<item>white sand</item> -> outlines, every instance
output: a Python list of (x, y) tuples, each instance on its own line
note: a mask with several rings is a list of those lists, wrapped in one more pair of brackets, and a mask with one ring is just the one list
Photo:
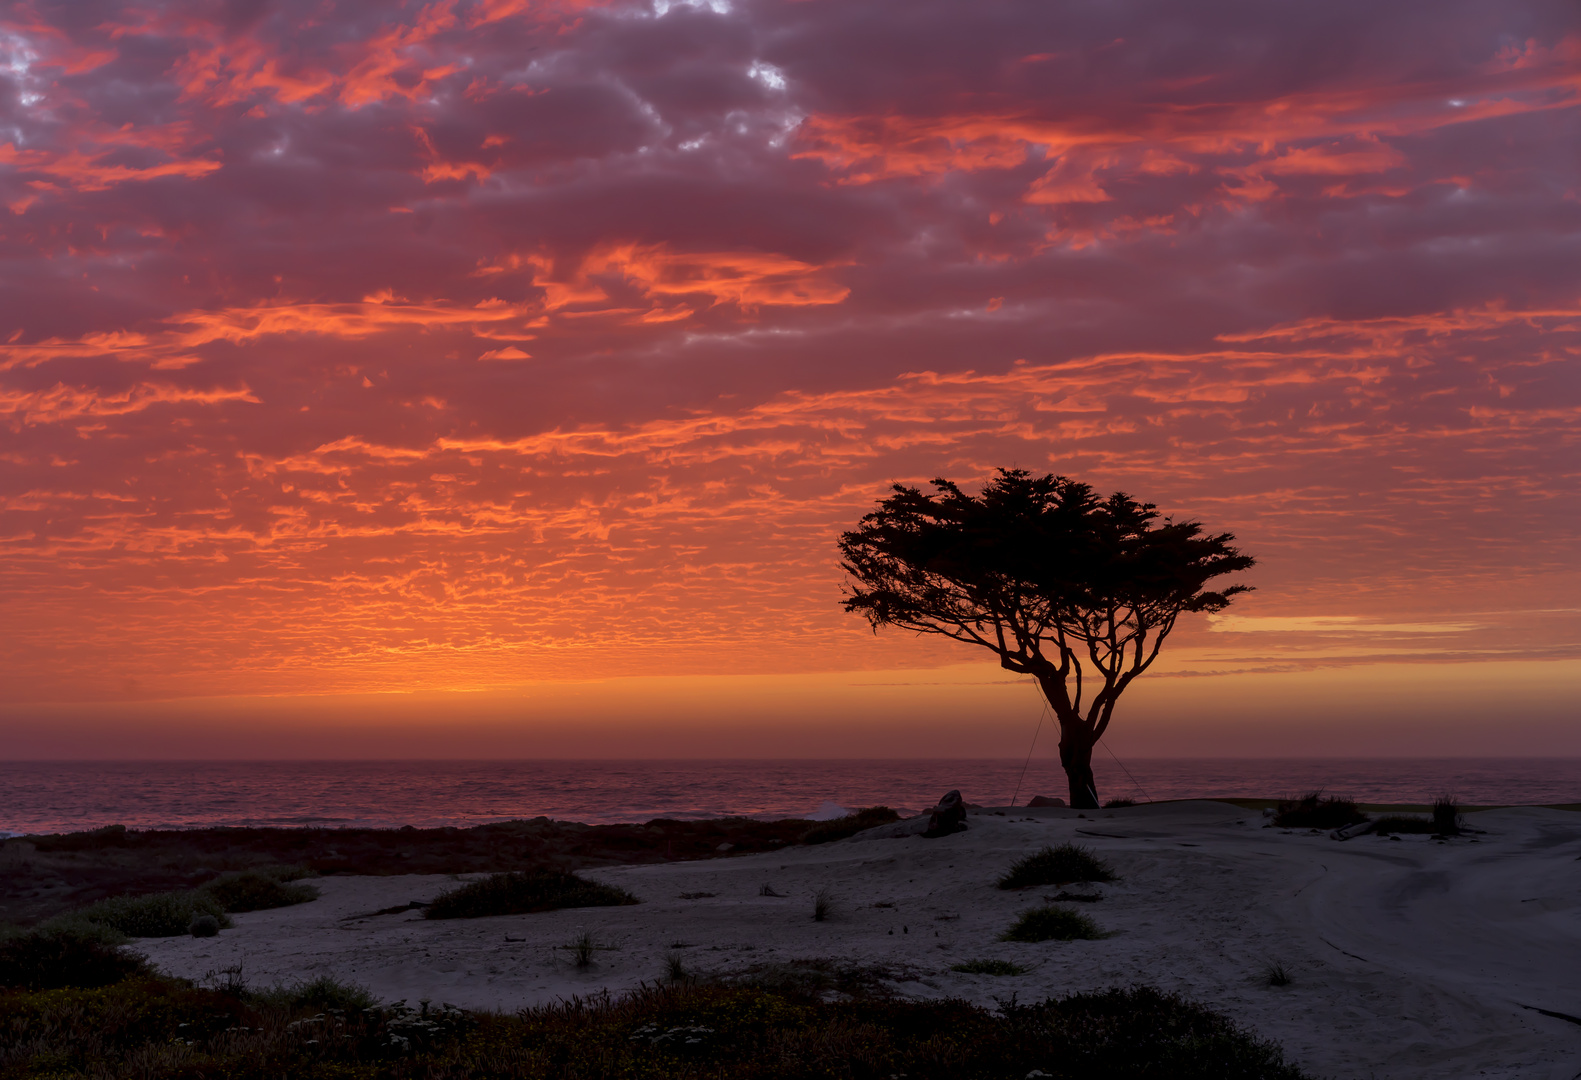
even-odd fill
[[(454, 879), (436, 876), (325, 878), (320, 900), (297, 907), (235, 916), (237, 926), (214, 939), (161, 939), (137, 943), (164, 971), (193, 978), (239, 962), (253, 986), (330, 974), (365, 985), (382, 998), (506, 1009), (658, 979), (675, 944), (691, 971), (717, 973), (800, 958), (887, 965), (917, 977), (894, 984), (901, 994), (962, 997), (985, 1005), (1016, 992), (1022, 1001), (1118, 985), (1151, 984), (1208, 1004), (1285, 1047), (1288, 1056), (1316, 1075), (1391, 1080), (1478, 1077), (1572, 1080), (1581, 1072), (1581, 1026), (1521, 1006), (1581, 1015), (1581, 814), (1515, 808), (1470, 815), (1478, 841), (1364, 837), (1339, 843), (1323, 835), (1264, 828), (1260, 816), (1223, 803), (1188, 802), (1110, 811), (1022, 810), (973, 812), (968, 832), (945, 838), (858, 839), (775, 854), (587, 872), (639, 895), (642, 905), (471, 920), (425, 921), (419, 913), (353, 917), (453, 889)], [(1122, 875), (1116, 884), (1070, 888), (1104, 895), (1100, 902), (1075, 905), (1114, 935), (1103, 940), (1017, 944), (996, 941), (1016, 913), (1058, 890), (999, 891), (993, 883), (1010, 861), (1043, 845), (1068, 839), (1093, 847)], [(1015, 977), (961, 975), (949, 965), (981, 957), (1011, 960), (1033, 970)], [(603, 946), (593, 970), (576, 972), (563, 946), (585, 928)], [(831, 921), (812, 921), (812, 894), (824, 887), (836, 897)], [(1284, 988), (1267, 987), (1261, 973), (1278, 959), (1295, 980)], [(787, 897), (759, 897), (765, 883)]]

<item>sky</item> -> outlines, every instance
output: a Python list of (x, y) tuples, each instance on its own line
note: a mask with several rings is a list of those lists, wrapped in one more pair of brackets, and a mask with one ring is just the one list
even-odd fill
[(1572, 1), (957, 2), (862, 0), (327, 0), (160, 3), (68, 0), (0, 5), (0, 717), (11, 756), (834, 754), (1019, 753), (1039, 711), (1036, 693), (964, 646), (883, 632), (844, 612), (835, 540), (898, 481), (979, 484), (1000, 465), (1060, 473), (1231, 533), (1258, 562), (1233, 608), (1186, 624), (1117, 716), (1111, 739), (1133, 753), (1581, 753), (1581, 14)]

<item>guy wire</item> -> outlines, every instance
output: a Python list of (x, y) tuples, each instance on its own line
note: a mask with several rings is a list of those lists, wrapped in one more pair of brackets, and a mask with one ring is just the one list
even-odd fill
[(1014, 807), (1030, 763), (1043, 720), (1048, 710), (1048, 703), (1044, 700), (1026, 760), (1014, 793), (1009, 806)]
[(1139, 783), (1108, 746), (1105, 743), (1104, 747), (1110, 755), (1125, 773), (1131, 781), (1143, 794), (1145, 799), (1149, 802), (1153, 801), (1150, 795), (1145, 788)]

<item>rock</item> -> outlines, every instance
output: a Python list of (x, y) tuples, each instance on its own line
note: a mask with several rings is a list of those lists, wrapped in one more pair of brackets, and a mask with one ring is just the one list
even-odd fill
[(958, 790), (950, 790), (940, 801), (929, 817), (928, 828), (922, 835), (928, 838), (937, 838), (965, 830), (966, 807)]
[(1029, 800), (1027, 807), (1065, 807), (1067, 804), (1062, 798), (1053, 797), (1035, 796)]

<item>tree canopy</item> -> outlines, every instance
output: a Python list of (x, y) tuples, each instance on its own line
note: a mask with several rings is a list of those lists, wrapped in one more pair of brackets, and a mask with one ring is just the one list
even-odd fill
[(935, 479), (933, 493), (900, 485), (839, 542), (843, 568), (855, 582), (844, 602), (845, 610), (862, 614), (874, 627), (893, 626), (961, 641), (993, 651), (1004, 669), (1036, 677), (1061, 727), (1061, 758), (1070, 782), (1072, 805), (1097, 805), (1090, 764), (1092, 748), (1105, 732), (1120, 694), (1153, 663), (1181, 614), (1221, 611), (1250, 586), (1206, 587), (1216, 578), (1251, 567), (1255, 561), (1232, 546), (1231, 533), (1205, 534), (1200, 522), (1162, 519), (1153, 503), (1142, 503), (1119, 491), (1103, 499), (1088, 485), (1064, 477), (1001, 469), (976, 497), (946, 479)]

